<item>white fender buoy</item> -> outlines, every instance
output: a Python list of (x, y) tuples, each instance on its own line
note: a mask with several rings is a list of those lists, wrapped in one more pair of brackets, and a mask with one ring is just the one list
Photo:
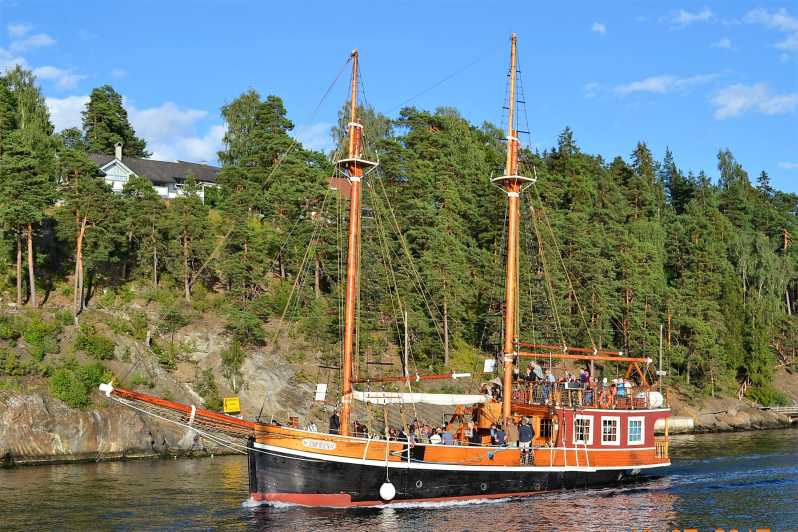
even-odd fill
[(385, 501), (389, 501), (393, 500), (396, 494), (396, 490), (394, 486), (391, 482), (387, 481), (382, 484), (379, 490), (379, 494), (381, 498)]

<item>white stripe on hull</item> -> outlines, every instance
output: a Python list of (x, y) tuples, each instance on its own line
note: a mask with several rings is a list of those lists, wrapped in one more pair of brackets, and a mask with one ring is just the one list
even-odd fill
[(601, 470), (612, 470), (645, 469), (670, 466), (670, 462), (666, 463), (622, 466), (583, 467), (579, 466), (475, 466), (423, 462), (391, 461), (360, 459), (308, 452), (268, 445), (254, 442), (255, 448), (264, 451), (278, 452), (285, 455), (291, 455), (299, 459), (311, 459), (378, 467), (387, 467), (397, 469), (459, 470), (466, 471), (491, 471), (546, 472), (593, 472)]

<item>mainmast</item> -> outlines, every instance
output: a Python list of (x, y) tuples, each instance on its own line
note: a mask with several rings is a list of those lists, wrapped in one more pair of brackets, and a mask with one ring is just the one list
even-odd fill
[(507, 131), (507, 145), (506, 162), (504, 175), (491, 180), (506, 192), (508, 200), (508, 222), (505, 291), (505, 305), (503, 351), (503, 392), (502, 415), (506, 422), (511, 414), (511, 409), (513, 374), (513, 362), (518, 353), (516, 347), (517, 338), (518, 278), (519, 223), (520, 213), (520, 195), (523, 183), (533, 183), (533, 179), (518, 175), (518, 155), (519, 147), (518, 132), (515, 128), (517, 60), (517, 38), (514, 32), (511, 38), (511, 47), (509, 77), (509, 93)]
[(353, 371), (353, 360), (360, 262), (360, 241), (362, 180), (365, 168), (373, 168), (376, 163), (362, 159), (362, 125), (357, 120), (358, 58), (358, 52), (356, 48), (351, 54), (352, 66), (350, 105), (350, 120), (348, 124), (348, 149), (347, 158), (336, 161), (337, 166), (343, 170), (351, 184), (349, 216), (344, 327), (342, 372), (342, 405), (340, 419), (340, 430), (342, 435), (350, 435), (350, 415), (352, 395)]

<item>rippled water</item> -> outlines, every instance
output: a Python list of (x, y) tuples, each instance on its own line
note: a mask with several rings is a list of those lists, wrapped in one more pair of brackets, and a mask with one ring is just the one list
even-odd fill
[(531, 498), (478, 503), (432, 504), (401, 507), (342, 510), (293, 507), (248, 506), (246, 458), (233, 456), (189, 460), (114, 462), (91, 464), (26, 467), (0, 471), (0, 529), (52, 530), (57, 529), (103, 530), (108, 529), (207, 529), (386, 530), (624, 530), (648, 527), (655, 530), (692, 527), (701, 530), (770, 527), (774, 530), (798, 530), (798, 430), (673, 437), (672, 448), (673, 467), (666, 478), (622, 488), (556, 492)]

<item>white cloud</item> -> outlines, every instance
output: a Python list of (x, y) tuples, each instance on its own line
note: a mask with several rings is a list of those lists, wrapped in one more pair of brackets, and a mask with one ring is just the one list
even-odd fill
[(716, 48), (732, 50), (734, 49), (731, 40), (727, 37), (723, 37), (717, 42), (712, 44), (711, 47)]
[(602, 35), (605, 35), (607, 30), (605, 25), (599, 22), (595, 22), (592, 24), (591, 31), (592, 31)]
[(89, 96), (85, 95), (81, 96), (76, 95), (63, 98), (56, 98), (50, 97), (46, 98), (46, 104), (49, 110), (51, 120), (57, 132), (70, 127), (81, 127), (81, 113), (89, 100)]
[(681, 77), (673, 75), (665, 75), (653, 76), (629, 83), (616, 86), (614, 90), (617, 94), (625, 95), (638, 92), (646, 92), (664, 94), (675, 91), (685, 90), (690, 87), (706, 83), (718, 77), (718, 74), (705, 74), (686, 77)]
[(17, 65), (26, 68), (27, 64), (26, 60), (22, 57), (4, 48), (0, 47), (0, 72), (2, 72), (13, 69)]
[(9, 24), (7, 27), (8, 34), (12, 39), (21, 37), (27, 34), (31, 30), (31, 26), (26, 24)]
[[(185, 160), (195, 162), (206, 161), (212, 163), (216, 161), (218, 151), (221, 147), (225, 129), (223, 125), (212, 125), (202, 134), (197, 134), (197, 123), (203, 118), (207, 116), (207, 112), (201, 110), (182, 108), (172, 102), (167, 102), (156, 107), (142, 109), (126, 104), (130, 121), (138, 136), (145, 139), (154, 159), (165, 160)], [(46, 101), (55, 129), (59, 131), (69, 127), (81, 127), (81, 114), (89, 100), (89, 95), (76, 95), (63, 98), (47, 98)]]
[(37, 78), (47, 80), (52, 80), (55, 84), (57, 88), (62, 90), (74, 88), (80, 80), (85, 78), (86, 76), (77, 74), (71, 70), (66, 70), (51, 66), (42, 66), (34, 69), (33, 72)]
[(784, 8), (771, 12), (762, 8), (757, 8), (747, 12), (743, 20), (748, 23), (757, 24), (787, 34), (784, 39), (774, 45), (777, 49), (792, 51), (798, 51), (798, 18), (789, 15)]
[(137, 133), (149, 141), (158, 142), (177, 137), (187, 136), (193, 133), (196, 122), (208, 115), (207, 111), (185, 108), (181, 108), (172, 102), (165, 102), (159, 106), (145, 109), (138, 109), (132, 105), (127, 106), (130, 121)]
[(127, 71), (125, 69), (117, 68), (113, 68), (111, 72), (111, 76), (114, 78), (119, 79), (124, 77), (127, 75)]
[(56, 42), (52, 37), (44, 33), (38, 33), (22, 38), (14, 40), (11, 42), (9, 47), (12, 51), (21, 52), (34, 48), (52, 45)]
[(302, 125), (298, 126), (292, 134), (305, 148), (325, 152), (331, 150), (333, 146), (331, 135), (331, 130), (334, 124), (326, 122), (316, 123), (318, 124)]
[(677, 27), (685, 27), (697, 22), (705, 22), (711, 20), (714, 16), (711, 10), (705, 7), (701, 12), (691, 12), (681, 9), (677, 11), (671, 12), (669, 16), (662, 18), (666, 21)]
[(160, 142), (148, 143), (148, 149), (153, 153), (152, 158), (159, 160), (184, 160), (192, 162), (216, 163), (217, 153), (222, 148), (222, 141), (226, 128), (222, 125), (214, 125), (202, 137), (192, 136), (180, 136)]
[(779, 162), (778, 165), (780, 168), (789, 170), (798, 169), (798, 162)]
[(793, 112), (798, 106), (798, 93), (779, 94), (773, 95), (765, 83), (761, 82), (753, 85), (736, 84), (728, 86), (716, 92), (709, 101), (715, 108), (714, 117), (719, 120), (737, 116), (750, 110), (754, 110), (768, 115), (783, 114)]
[(595, 97), (597, 91), (600, 87), (599, 83), (595, 81), (592, 81), (585, 84), (583, 88), (586, 97), (591, 98)]

